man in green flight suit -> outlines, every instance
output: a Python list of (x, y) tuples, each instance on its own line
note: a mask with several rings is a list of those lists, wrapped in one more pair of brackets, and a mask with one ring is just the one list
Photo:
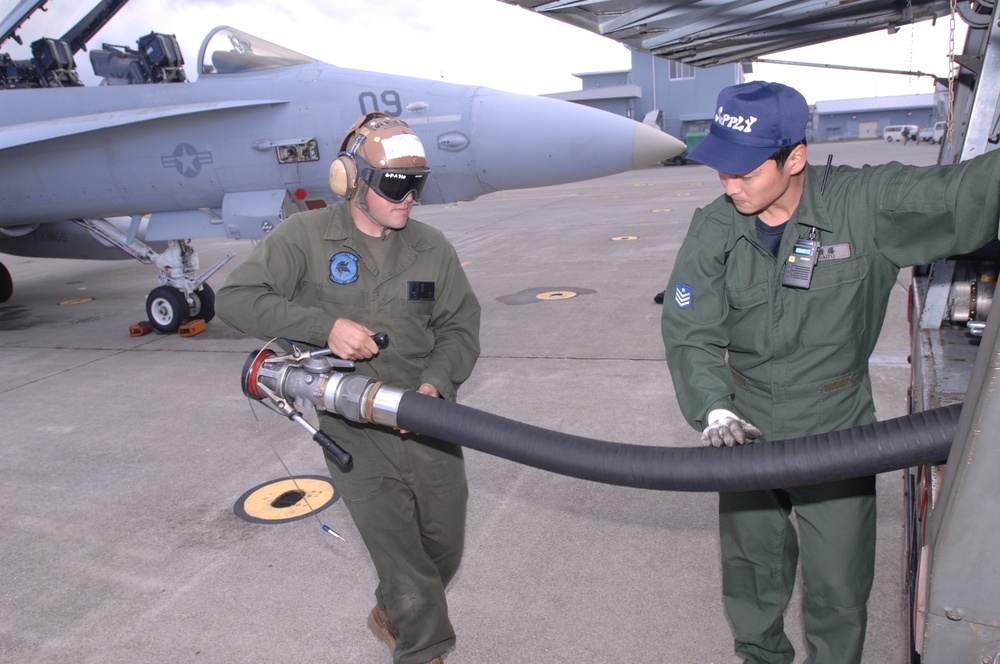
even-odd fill
[[(219, 317), (240, 331), (264, 339), (280, 338), (315, 348), (327, 346), (340, 358), (356, 362), (355, 371), (396, 386), (452, 401), (479, 357), (480, 308), (453, 247), (439, 231), (408, 217), (430, 174), (421, 141), (404, 121), (374, 112), (358, 120), (348, 131), (329, 173), (332, 190), (345, 199), (327, 208), (295, 214), (276, 227), (231, 274), (216, 298)], [(320, 411), (320, 428), (353, 456), (353, 468), (344, 472), (327, 456), (327, 466), (368, 549), (379, 580), (367, 626), (388, 645), (395, 664), (438, 664), (456, 642), (444, 592), (458, 569), (464, 547), (468, 490), (461, 447), (383, 427), (363, 426)], [(378, 330), (388, 333), (389, 346), (381, 351), (372, 337)]]
[[(871, 423), (876, 420), (868, 366), (900, 268), (974, 250), (996, 237), (1000, 207), (1000, 150), (953, 166), (912, 167), (894, 163), (873, 167), (807, 165), (805, 135), (809, 112), (805, 99), (796, 90), (777, 83), (753, 82), (722, 89), (710, 133), (692, 153), (692, 158), (717, 170), (726, 194), (695, 213), (667, 285), (661, 330), (680, 409), (707, 445), (721, 446), (800, 437)], [(734, 631), (736, 653), (752, 664), (792, 663), (795, 652), (784, 631), (783, 614), (792, 593), (797, 563), (803, 564), (803, 613), (810, 664), (848, 664), (861, 662), (875, 555), (875, 477), (867, 477), (806, 487), (719, 494), (719, 518), (724, 603)], [(788, 517), (795, 510), (798, 534)]]

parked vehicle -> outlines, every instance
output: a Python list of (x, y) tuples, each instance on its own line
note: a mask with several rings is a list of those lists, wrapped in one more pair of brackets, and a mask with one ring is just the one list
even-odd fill
[(664, 165), (672, 164), (675, 165), (684, 165), (688, 163), (699, 163), (690, 159), (689, 155), (694, 148), (700, 143), (709, 132), (707, 131), (688, 131), (684, 138), (686, 146), (685, 151), (681, 154), (676, 156), (669, 160), (663, 162)]
[(927, 140), (933, 143), (940, 144), (943, 140), (947, 133), (947, 122), (943, 121), (939, 121), (935, 123), (930, 136)]
[(917, 125), (891, 125), (884, 128), (883, 133), (883, 138), (889, 142), (895, 142), (903, 141), (905, 136), (906, 140), (917, 140), (920, 130)]

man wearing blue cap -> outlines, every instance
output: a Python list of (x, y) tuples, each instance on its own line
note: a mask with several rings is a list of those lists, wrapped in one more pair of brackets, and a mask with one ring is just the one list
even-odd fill
[[(915, 167), (894, 163), (874, 167), (810, 166), (804, 136), (810, 113), (805, 99), (796, 90), (777, 83), (753, 82), (722, 89), (710, 133), (690, 157), (717, 170), (726, 194), (696, 212), (668, 282), (661, 327), (668, 361), (681, 411), (707, 445), (720, 446), (801, 437), (870, 423), (876, 420), (868, 366), (899, 269), (974, 250), (996, 238), (1000, 213), (1000, 149), (954, 166)], [(724, 604), (733, 626), (736, 653), (752, 664), (792, 663), (795, 652), (784, 631), (783, 614), (792, 593), (797, 563), (801, 562), (804, 588), (802, 609), (810, 664), (846, 664), (861, 662), (875, 554), (875, 480), (874, 476), (813, 486), (719, 494), (719, 517)], [(794, 509), (798, 533), (788, 518)]]

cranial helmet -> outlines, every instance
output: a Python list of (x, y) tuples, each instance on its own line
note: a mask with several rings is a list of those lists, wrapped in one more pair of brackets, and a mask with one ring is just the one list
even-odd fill
[(330, 166), (330, 186), (335, 195), (350, 199), (354, 198), (362, 184), (370, 186), (382, 197), (395, 202), (401, 202), (410, 192), (418, 200), (430, 172), (422, 144), (419, 138), (404, 121), (379, 112), (368, 114), (357, 120), (345, 134), (340, 147), (340, 153)]

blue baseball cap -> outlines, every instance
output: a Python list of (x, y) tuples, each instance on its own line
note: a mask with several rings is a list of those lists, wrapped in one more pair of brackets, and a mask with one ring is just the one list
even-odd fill
[(804, 97), (796, 90), (780, 83), (752, 82), (724, 88), (719, 94), (715, 116), (708, 135), (691, 151), (690, 158), (723, 173), (741, 175), (753, 170), (765, 162), (779, 148), (796, 144), (805, 139), (805, 131), (809, 116), (808, 106)]

